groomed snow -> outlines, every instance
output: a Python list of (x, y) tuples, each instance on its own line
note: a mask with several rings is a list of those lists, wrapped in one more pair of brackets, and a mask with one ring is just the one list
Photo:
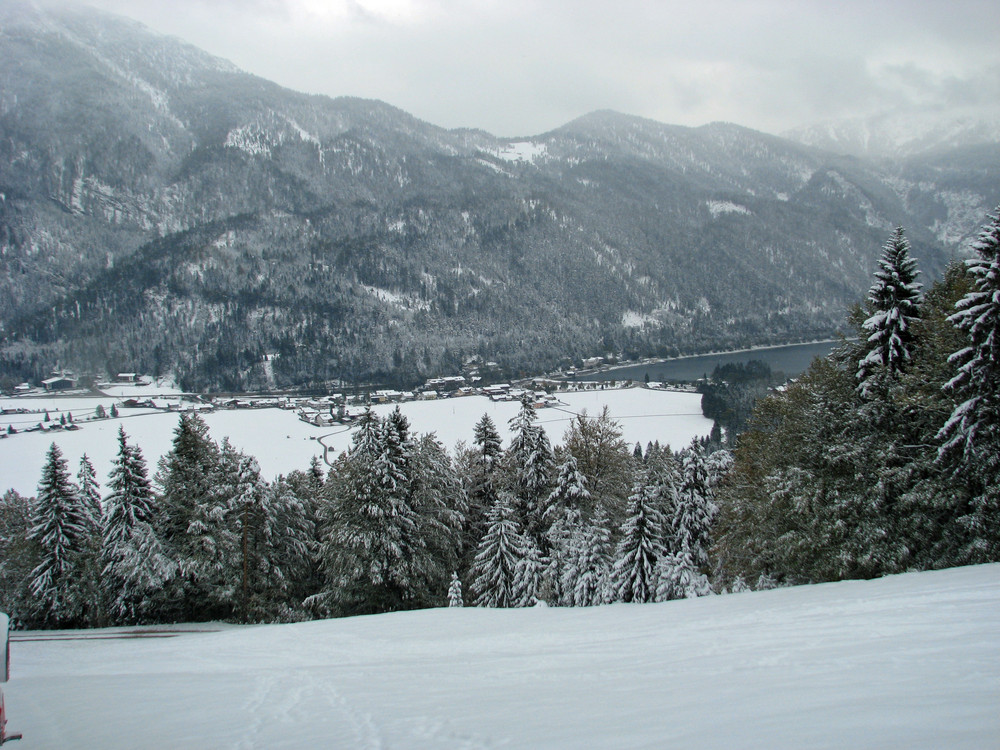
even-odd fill
[[(81, 430), (22, 433), (0, 440), (0, 493), (11, 487), (23, 495), (34, 495), (50, 443), (58, 443), (74, 475), (84, 451), (91, 458), (101, 485), (105, 483), (117, 450), (118, 427), (124, 427), (131, 443), (140, 445), (152, 476), (160, 456), (169, 451), (178, 414), (138, 409), (121, 409), (121, 419), (85, 421), (99, 402), (109, 411), (116, 399), (51, 398), (5, 399), (0, 402), (4, 407), (49, 409), (51, 419), (57, 420), (62, 409), (72, 411)], [(560, 394), (560, 405), (540, 410), (538, 419), (553, 443), (560, 443), (574, 415), (583, 411), (596, 417), (607, 404), (611, 416), (618, 421), (629, 444), (658, 441), (679, 450), (694, 437), (708, 435), (714, 423), (701, 415), (699, 394), (633, 389), (584, 391)], [(234, 446), (257, 458), (265, 479), (307, 468), (313, 455), (323, 457), (325, 444), (330, 460), (350, 446), (351, 430), (340, 425), (317, 427), (302, 421), (291, 410), (271, 409), (222, 410), (202, 415), (217, 442), (228, 436)], [(472, 442), (474, 425), (485, 414), (490, 414), (506, 444), (509, 439), (508, 422), (521, 406), (516, 402), (494, 402), (480, 395), (434, 401), (414, 401), (400, 405), (416, 433), (434, 432), (449, 450), (459, 441)], [(42, 421), (42, 414), (0, 416), (0, 432), (12, 421), (17, 429)], [(395, 406), (381, 404), (373, 410), (385, 416)]]
[[(585, 609), (538, 608), (526, 610), (442, 609), (287, 625), (219, 629), (161, 638), (14, 641), (11, 649), (12, 679), (4, 688), (11, 731), (24, 732), (24, 748), (118, 749), (172, 747), (211, 748), (688, 748), (713, 749), (996, 748), (1000, 725), (1000, 564), (890, 577), (646, 605), (616, 605)], [(18, 640), (52, 634), (14, 633)]]

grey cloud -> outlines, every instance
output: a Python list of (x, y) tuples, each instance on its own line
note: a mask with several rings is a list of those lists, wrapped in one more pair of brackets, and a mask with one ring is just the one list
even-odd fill
[(341, 8), (326, 21), (322, 13), (307, 13), (293, 0), (89, 0), (100, 7), (131, 16), (155, 28), (186, 39), (257, 74), (290, 87), (314, 93), (380, 98), (444, 127), (480, 127), (503, 136), (540, 133), (596, 108), (612, 108), (669, 122), (694, 125), (720, 118), (774, 132), (811, 121), (864, 114), (918, 103), (969, 104), (996, 99), (1000, 51), (995, 44), (996, 10), (982, 0), (831, 2), (827, 0), (713, 0), (701, 3), (637, 0), (412, 0), (417, 18), (399, 23), (372, 11), (370, 0), (313, 1), (312, 8)]

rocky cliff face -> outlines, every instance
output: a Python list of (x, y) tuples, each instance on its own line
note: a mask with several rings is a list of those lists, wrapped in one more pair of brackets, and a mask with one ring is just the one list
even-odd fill
[(190, 387), (245, 388), (347, 379), (407, 380), (454, 369), (471, 353), (498, 360), (514, 374), (606, 351), (653, 354), (783, 341), (831, 333), (866, 290), (878, 251), (894, 225), (905, 225), (925, 275), (933, 275), (972, 238), (1000, 193), (1000, 146), (986, 143), (889, 164), (854, 159), (727, 124), (684, 129), (609, 112), (595, 113), (523, 142), (498, 139), (480, 131), (445, 131), (380, 102), (305, 96), (241, 72), (228, 63), (119, 19), (91, 14), (44, 12), (5, 2), (0, 13), (0, 101), (0, 369), (11, 377), (37, 377), (56, 364), (90, 370), (174, 371)]

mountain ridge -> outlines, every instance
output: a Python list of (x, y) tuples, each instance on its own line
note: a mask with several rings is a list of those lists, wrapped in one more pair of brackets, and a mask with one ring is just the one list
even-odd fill
[(507, 374), (534, 372), (596, 354), (658, 355), (797, 340), (833, 334), (863, 292), (884, 238), (897, 223), (905, 225), (926, 275), (933, 276), (971, 241), (1000, 191), (1000, 147), (987, 146), (952, 163), (946, 155), (888, 167), (721, 122), (688, 129), (602, 109), (541, 135), (509, 140), (479, 130), (439, 128), (379, 100), (301, 94), (256, 77), (185, 45), (103, 15), (84, 16), (95, 52), (0, 12), (0, 54), (19, 63), (0, 72), (0, 374), (37, 380), (56, 365), (96, 371), (172, 371), (190, 387), (236, 389), (365, 380), (404, 382), (455, 371), (472, 355), (501, 362)]

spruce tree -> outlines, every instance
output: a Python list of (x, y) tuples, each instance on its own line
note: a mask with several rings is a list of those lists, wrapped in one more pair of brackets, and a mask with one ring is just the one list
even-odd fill
[(972, 496), (966, 522), (968, 529), (968, 544), (964, 557), (966, 562), (980, 562), (1000, 559), (1000, 206), (983, 229), (974, 248), (977, 256), (967, 261), (967, 271), (975, 287), (956, 304), (957, 311), (950, 318), (953, 324), (967, 335), (967, 345), (948, 358), (958, 371), (943, 387), (956, 398), (957, 404), (939, 433), (941, 460), (950, 460), (955, 471), (967, 480)]
[(507, 463), (511, 477), (511, 486), (518, 500), (518, 514), (527, 534), (539, 545), (544, 531), (542, 502), (548, 493), (554, 466), (554, 458), (550, 443), (543, 429), (536, 423), (537, 415), (530, 401), (525, 397), (518, 413), (509, 422), (513, 435), (507, 454)]
[(402, 414), (384, 423), (369, 409), (361, 419), (350, 450), (338, 467), (338, 475), (331, 486), (332, 495), (324, 513), (324, 532), (321, 552), (326, 579), (323, 591), (311, 598), (310, 605), (343, 614), (373, 613), (412, 608), (423, 605), (423, 583), (429, 575), (430, 561), (426, 545), (420, 534), (419, 520), (413, 506), (413, 479), (411, 471), (412, 443)]
[(611, 568), (613, 552), (607, 514), (603, 507), (598, 507), (589, 523), (582, 524), (578, 527), (572, 547), (576, 554), (563, 571), (563, 589), (573, 606), (592, 606), (602, 604), (611, 599)]
[(414, 592), (424, 605), (433, 606), (438, 604), (449, 583), (449, 571), (457, 570), (462, 554), (463, 534), (468, 508), (468, 501), (461, 481), (443, 444), (431, 433), (420, 437), (413, 445), (411, 504), (417, 519), (417, 534), (426, 550), (427, 560), (420, 577), (414, 579)]
[(216, 491), (220, 496), (216, 506), (220, 509), (213, 525), (212, 541), (214, 553), (210, 559), (214, 568), (204, 571), (203, 580), (210, 583), (209, 594), (220, 613), (227, 609), (237, 612), (244, 623), (259, 618), (265, 596), (263, 579), (269, 572), (267, 544), (267, 515), (264, 507), (265, 495), (257, 460), (237, 450), (225, 437), (220, 448), (219, 459), (216, 470)]
[(457, 573), (453, 571), (451, 575), (451, 579), (448, 591), (448, 606), (457, 608), (464, 606), (461, 581)]
[(316, 524), (311, 511), (311, 500), (307, 497), (300, 497), (287, 479), (280, 477), (273, 482), (264, 486), (262, 501), (264, 515), (263, 544), (264, 551), (249, 559), (257, 564), (257, 578), (249, 613), (249, 620), (296, 621), (305, 617), (304, 601), (315, 589), (317, 583), (314, 559), (317, 551)]
[(145, 461), (139, 448), (128, 444), (124, 430), (119, 428), (119, 455), (114, 459), (108, 483), (109, 494), (104, 501), (102, 548), (101, 558), (103, 563), (102, 585), (112, 621), (125, 624), (148, 622), (158, 618), (159, 599), (165, 585), (176, 573), (176, 564), (166, 554), (155, 527), (156, 512)]
[(495, 502), (500, 483), (500, 470), (502, 466), (503, 451), (501, 438), (493, 421), (488, 414), (484, 414), (474, 428), (474, 448), (464, 454), (464, 481), (468, 505), (465, 515), (462, 538), (462, 558), (460, 570), (466, 571), (471, 567), (478, 543), (484, 535), (489, 511)]
[(612, 596), (614, 601), (631, 602), (649, 602), (654, 600), (657, 586), (656, 573), (658, 560), (664, 553), (663, 542), (663, 519), (657, 506), (655, 489), (643, 480), (635, 486), (629, 499), (626, 518), (621, 527), (622, 536), (617, 546), (613, 571), (613, 583)]
[(86, 555), (87, 568), (84, 574), (86, 581), (86, 597), (88, 604), (86, 618), (91, 623), (98, 623), (104, 613), (101, 604), (102, 596), (100, 582), (102, 565), (101, 559), (103, 512), (99, 485), (93, 465), (85, 453), (80, 462), (77, 476), (80, 498), (87, 517), (89, 550)]
[(31, 573), (39, 563), (40, 548), (37, 542), (29, 539), (32, 522), (34, 499), (22, 496), (11, 488), (0, 497), (0, 610), (9, 614), (14, 622), (24, 625), (30, 622), (32, 610), (32, 595), (30, 589)]
[(582, 509), (590, 504), (590, 494), (587, 489), (585, 477), (578, 471), (576, 459), (568, 453), (559, 470), (555, 487), (549, 496), (543, 516), (546, 525), (545, 538), (546, 546), (542, 551), (548, 560), (545, 573), (549, 601), (554, 604), (567, 605), (572, 603), (572, 592), (576, 580), (567, 578), (565, 571), (573, 565), (578, 554), (575, 545), (579, 543), (583, 513)]
[(207, 425), (197, 414), (180, 414), (170, 451), (160, 459), (156, 482), (160, 489), (157, 529), (170, 555), (178, 564), (177, 575), (171, 578), (168, 598), (176, 610), (169, 615), (179, 620), (202, 620), (226, 614), (213, 611), (206, 606), (218, 558), (217, 534), (226, 511), (224, 498), (218, 493), (216, 484), (219, 455), (219, 448), (210, 438)]
[(687, 557), (695, 568), (707, 565), (711, 527), (718, 510), (713, 498), (712, 479), (709, 464), (696, 440), (681, 454), (681, 483), (667, 510), (666, 527), (667, 551), (672, 554)]
[(489, 514), (486, 533), (479, 545), (471, 571), (476, 607), (522, 607), (533, 592), (526, 592), (523, 587), (528, 579), (523, 570), (522, 561), (530, 556), (529, 542), (522, 533), (511, 507), (514, 499), (507, 491), (501, 491)]
[(102, 506), (101, 502), (100, 487), (93, 464), (85, 453), (81, 458), (77, 476), (80, 495), (84, 506), (87, 510), (88, 520), (95, 536), (99, 540), (101, 530)]
[(37, 543), (40, 553), (40, 561), (31, 574), (31, 589), (34, 599), (35, 616), (39, 624), (49, 627), (70, 627), (84, 624), (84, 616), (90, 603), (87, 598), (89, 557), (92, 553), (92, 522), (90, 512), (75, 485), (71, 482), (66, 462), (59, 447), (53, 442), (47, 454), (33, 509), (28, 539)]
[(474, 443), (479, 451), (479, 459), (484, 475), (488, 477), (493, 475), (499, 464), (503, 453), (501, 437), (493, 421), (488, 414), (484, 414), (474, 427)]
[(918, 273), (915, 260), (909, 256), (910, 245), (901, 226), (896, 228), (884, 246), (874, 281), (868, 293), (869, 316), (862, 324), (862, 329), (869, 334), (858, 363), (857, 377), (859, 393), (866, 397), (873, 396), (880, 374), (893, 381), (909, 364), (914, 343), (913, 325), (920, 317), (920, 285), (916, 280)]

